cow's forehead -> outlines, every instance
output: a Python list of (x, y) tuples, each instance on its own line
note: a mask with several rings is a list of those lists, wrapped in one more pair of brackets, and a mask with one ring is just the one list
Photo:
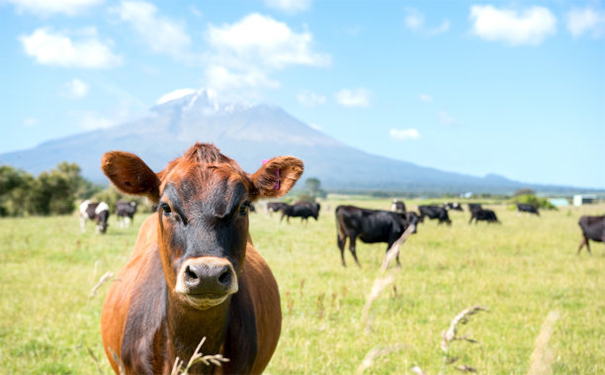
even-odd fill
[(233, 191), (243, 189), (249, 191), (252, 184), (248, 176), (244, 173), (239, 168), (228, 163), (212, 164), (195, 163), (187, 161), (183, 161), (174, 166), (164, 178), (160, 187), (162, 193), (169, 191), (172, 195), (176, 194), (184, 203), (186, 202), (229, 199)]

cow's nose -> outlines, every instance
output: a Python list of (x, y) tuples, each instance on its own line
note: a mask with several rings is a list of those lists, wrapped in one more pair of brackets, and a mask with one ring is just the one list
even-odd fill
[(233, 268), (230, 264), (226, 264), (221, 262), (209, 262), (201, 261), (187, 264), (182, 275), (183, 279), (183, 283), (186, 288), (186, 293), (193, 295), (224, 295), (232, 292), (235, 276)]

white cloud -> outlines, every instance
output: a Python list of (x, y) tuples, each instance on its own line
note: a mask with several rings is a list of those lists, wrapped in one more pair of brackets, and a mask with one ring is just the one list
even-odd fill
[(261, 87), (272, 88), (274, 89), (280, 87), (280, 83), (267, 77), (267, 75), (264, 71), (253, 66), (249, 66), (243, 69), (231, 69), (225, 66), (219, 65), (211, 65), (206, 68), (205, 75), (206, 82), (208, 86), (218, 91), (225, 91), (250, 87), (254, 88)]
[(450, 21), (446, 19), (441, 24), (441, 25), (435, 28), (428, 30), (427, 33), (428, 35), (433, 36), (449, 31), (450, 25), (451, 27)]
[(317, 94), (313, 92), (305, 91), (307, 90), (297, 93), (297, 99), (300, 104), (306, 107), (316, 107), (325, 104), (326, 100), (325, 96)]
[(28, 127), (32, 127), (38, 124), (39, 120), (36, 118), (32, 117), (28, 117), (23, 119), (23, 126)]
[(178, 89), (166, 94), (165, 94), (157, 100), (156, 105), (160, 105), (167, 102), (184, 97), (185, 96), (193, 94), (197, 91), (196, 90), (188, 88), (184, 88), (186, 89)]
[(511, 45), (539, 45), (550, 35), (556, 33), (556, 25), (557, 19), (547, 8), (535, 6), (520, 11), (508, 9), (498, 9), (490, 5), (476, 5), (471, 7), (470, 18), (472, 22), (472, 33), (483, 39), (490, 41), (500, 41), (505, 42)]
[(207, 36), (209, 43), (227, 58), (233, 58), (259, 61), (266, 66), (276, 68), (283, 68), (288, 65), (326, 66), (331, 62), (330, 55), (312, 52), (313, 35), (307, 30), (301, 33), (297, 33), (291, 30), (287, 24), (275, 20), (270, 17), (254, 13), (245, 17), (240, 21), (231, 25), (227, 24), (220, 27), (210, 25)]
[(310, 122), (309, 126), (314, 129), (319, 131), (323, 131), (323, 127), (319, 125), (311, 123)]
[(302, 32), (298, 33), (294, 31), (285, 23), (277, 21), (270, 17), (255, 13), (247, 16), (237, 22), (220, 26), (210, 25), (206, 33), (206, 38), (211, 48), (204, 58), (206, 65), (205, 73), (206, 85), (220, 91), (235, 89), (250, 88), (255, 89), (260, 87), (271, 88), (280, 87), (280, 83), (269, 76), (275, 71), (298, 65), (320, 67), (331, 65), (331, 56), (324, 53), (318, 53), (313, 50), (313, 35), (306, 29)]
[(311, 6), (313, 0), (264, 0), (265, 5), (271, 8), (280, 10), (289, 13), (294, 13), (303, 11), (308, 10)]
[(338, 103), (346, 107), (370, 107), (370, 94), (369, 90), (362, 88), (353, 90), (345, 89), (339, 91), (335, 93), (335, 97)]
[(72, 112), (71, 115), (77, 117), (78, 124), (80, 128), (87, 130), (107, 129), (117, 124), (118, 122), (107, 117), (100, 115), (94, 111), (78, 111), (76, 112)]
[(418, 32), (424, 35), (430, 36), (434, 36), (448, 31), (450, 27), (450, 21), (446, 19), (437, 27), (433, 28), (425, 28), (425, 17), (421, 12), (416, 9), (412, 8), (406, 8), (406, 14), (404, 18), (404, 21), (407, 28), (415, 32)]
[(23, 13), (26, 12), (35, 14), (39, 16), (48, 16), (56, 14), (62, 14), (70, 16), (74, 16), (83, 12), (92, 7), (100, 4), (104, 2), (104, 0), (6, 0), (6, 1), (15, 5), (19, 13)]
[(446, 112), (442, 110), (439, 113), (439, 121), (442, 125), (449, 126), (454, 124), (455, 123), (455, 119), (452, 117)]
[(99, 40), (95, 28), (86, 29), (80, 36), (80, 40), (75, 41), (63, 33), (53, 31), (46, 28), (40, 28), (30, 35), (23, 35), (18, 38), (22, 44), (27, 55), (32, 56), (39, 64), (67, 67), (92, 68), (109, 68), (121, 64), (121, 57), (114, 54), (108, 45), (104, 44)]
[(579, 37), (585, 34), (590, 33), (592, 37), (599, 38), (605, 35), (605, 11), (600, 12), (593, 9), (588, 8), (584, 9), (574, 9), (569, 12), (567, 16), (567, 27), (568, 29), (574, 37)]
[(419, 99), (424, 102), (428, 103), (432, 103), (433, 102), (433, 98), (429, 95), (424, 93), (422, 93), (419, 95)]
[(421, 12), (416, 9), (410, 8), (406, 8), (406, 14), (404, 20), (406, 26), (411, 30), (415, 31), (420, 30), (424, 26), (425, 20), (424, 16)]
[(183, 24), (161, 17), (157, 13), (157, 9), (153, 4), (142, 1), (122, 1), (119, 6), (111, 9), (111, 11), (117, 13), (122, 21), (129, 23), (132, 27), (154, 52), (167, 53), (175, 57), (180, 58), (187, 57), (191, 41), (190, 37), (186, 32)]
[(420, 138), (421, 138), (421, 136), (418, 130), (413, 128), (411, 129), (390, 129), (389, 134), (390, 138), (400, 141), (416, 140)]
[(66, 96), (73, 99), (80, 99), (85, 97), (88, 93), (89, 89), (89, 85), (85, 82), (79, 79), (75, 78), (63, 85), (62, 93)]

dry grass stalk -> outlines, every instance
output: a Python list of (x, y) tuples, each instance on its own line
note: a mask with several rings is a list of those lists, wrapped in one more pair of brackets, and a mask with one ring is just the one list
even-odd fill
[(419, 366), (414, 366), (411, 370), (414, 374), (419, 375), (429, 375), (423, 371)]
[(487, 311), (486, 308), (478, 305), (468, 308), (459, 313), (452, 321), (447, 331), (442, 334), (442, 338), (441, 347), (443, 351), (447, 353), (449, 349), (449, 345), (456, 340), (464, 340), (472, 343), (476, 343), (478, 342), (465, 336), (459, 337), (457, 335), (457, 328), (459, 324), (466, 324), (469, 317), (476, 314), (481, 311)]
[(394, 282), (394, 275), (390, 275), (385, 277), (376, 279), (372, 287), (370, 294), (367, 296), (365, 305), (362, 312), (362, 321), (366, 327), (366, 331), (370, 329), (369, 324), (369, 312), (373, 303), (384, 289), (389, 285)]
[(177, 357), (172, 369), (171, 375), (188, 375), (190, 368), (194, 365), (198, 363), (202, 363), (207, 366), (214, 365), (218, 367), (222, 367), (222, 363), (231, 361), (220, 354), (210, 355), (203, 355), (200, 351), (201, 348), (206, 339), (204, 336), (195, 350), (193, 355), (185, 367), (183, 368), (184, 361), (181, 360)]
[(108, 347), (109, 352), (110, 352), (115, 363), (118, 365), (119, 375), (126, 375), (125, 367), (123, 362), (116, 352), (110, 347)]
[(393, 260), (399, 255), (401, 246), (413, 232), (415, 228), (415, 225), (410, 225), (404, 232), (400, 238), (391, 246), (385, 255), (381, 268), (380, 268), (383, 272), (387, 270)]
[(383, 348), (374, 347), (368, 352), (357, 369), (356, 373), (361, 374), (367, 369), (373, 365), (375, 359), (382, 356), (389, 354), (392, 352), (402, 350), (405, 346), (402, 344), (396, 344), (391, 346)]
[(552, 349), (548, 348), (548, 344), (552, 336), (555, 325), (560, 316), (559, 311), (550, 311), (543, 323), (538, 336), (537, 336), (534, 349), (530, 357), (530, 368), (527, 374), (530, 375), (548, 375), (552, 374), (552, 364), (555, 358), (555, 354)]
[(102, 375), (104, 374), (102, 369), (101, 368), (99, 361), (97, 357), (92, 350), (88, 347), (87, 346), (87, 350), (89, 354), (92, 358), (96, 365), (97, 371), (98, 371), (100, 375)]
[(92, 299), (96, 294), (99, 288), (105, 283), (111, 279), (114, 275), (112, 271), (107, 271), (100, 279), (98, 283), (94, 286), (89, 297), (90, 298)]

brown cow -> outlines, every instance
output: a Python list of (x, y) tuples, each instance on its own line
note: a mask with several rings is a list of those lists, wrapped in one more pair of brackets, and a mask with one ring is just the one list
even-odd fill
[(281, 312), (278, 286), (268, 266), (253, 246), (248, 230), (248, 207), (255, 199), (279, 197), (287, 193), (303, 173), (303, 163), (295, 157), (277, 157), (269, 160), (254, 174), (246, 174), (235, 161), (223, 155), (213, 145), (196, 143), (181, 157), (169, 163), (166, 169), (156, 174), (136, 155), (117, 151), (106, 153), (102, 161), (102, 170), (118, 189), (124, 193), (145, 196), (158, 206), (157, 211), (142, 224), (134, 250), (125, 267), (121, 270), (106, 297), (101, 316), (103, 344), (114, 371), (118, 374), (119, 368), (110, 351), (115, 351), (123, 363), (127, 374), (169, 374), (177, 357), (187, 363), (202, 338), (207, 337), (201, 351), (208, 354), (221, 354), (230, 360), (221, 370), (200, 363), (191, 369), (190, 373), (232, 373), (259, 374), (266, 367), (276, 347), (281, 329)]
[(579, 226), (581, 227), (583, 238), (578, 249), (577, 254), (579, 255), (581, 250), (584, 245), (586, 245), (588, 253), (591, 254), (590, 246), (589, 241), (592, 240), (598, 242), (605, 242), (605, 215), (599, 216), (591, 216), (585, 215), (580, 218), (579, 222)]

